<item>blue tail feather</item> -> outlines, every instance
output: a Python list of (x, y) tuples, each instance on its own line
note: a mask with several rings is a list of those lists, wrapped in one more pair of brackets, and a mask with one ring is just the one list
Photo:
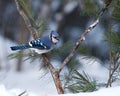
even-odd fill
[(10, 47), (12, 51), (13, 50), (14, 51), (19, 50), (23, 50), (29, 48), (30, 48), (29, 44), (24, 44), (22, 45), (14, 46)]

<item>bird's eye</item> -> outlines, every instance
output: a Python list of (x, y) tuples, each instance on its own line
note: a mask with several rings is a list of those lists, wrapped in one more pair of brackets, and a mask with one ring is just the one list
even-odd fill
[(59, 40), (59, 37), (53, 37), (57, 40)]
[(51, 36), (56, 39), (58, 37), (55, 36)]

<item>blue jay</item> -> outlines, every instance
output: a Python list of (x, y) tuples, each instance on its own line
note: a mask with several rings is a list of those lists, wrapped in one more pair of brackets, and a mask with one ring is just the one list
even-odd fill
[(55, 45), (58, 43), (59, 39), (59, 34), (55, 31), (51, 31), (51, 33), (47, 36), (42, 37), (35, 40), (33, 40), (27, 43), (16, 46), (12, 46), (11, 49), (11, 50), (15, 51), (18, 50), (22, 50), (26, 49), (31, 48), (34, 50), (36, 51), (34, 52), (38, 52), (36, 53), (41, 54), (46, 53), (50, 51), (54, 48), (54, 44)]

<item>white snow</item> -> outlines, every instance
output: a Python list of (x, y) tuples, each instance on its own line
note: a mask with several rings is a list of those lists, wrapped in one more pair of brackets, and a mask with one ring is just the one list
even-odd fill
[[(19, 89), (12, 89), (10, 90), (6, 89), (4, 85), (0, 85), (0, 96), (18, 96), (24, 92), (25, 91), (23, 91)], [(39, 96), (31, 92), (27, 93), (29, 92), (25, 92), (24, 95), (20, 95), (23, 96)]]
[[(84, 93), (83, 92), (75, 94), (67, 94), (55, 95), (51, 94), (53, 95), (49, 94), (40, 95), (42, 94), (36, 94), (32, 92), (28, 91), (24, 94), (21, 96), (120, 96), (120, 86), (115, 86), (117, 87), (105, 88), (104, 88), (94, 92), (90, 92)], [(12, 89), (10, 90), (6, 89), (4, 85), (0, 85), (0, 96), (17, 96), (23, 92), (25, 92), (19, 89)]]

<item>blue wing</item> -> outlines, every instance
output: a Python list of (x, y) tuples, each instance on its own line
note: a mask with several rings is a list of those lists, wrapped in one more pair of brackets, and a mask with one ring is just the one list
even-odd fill
[(51, 47), (51, 39), (50, 41), (49, 37), (42, 37), (44, 38), (40, 38), (29, 42), (29, 44), (31, 47), (32, 48), (36, 48), (42, 50), (47, 49), (45, 50), (49, 50)]

